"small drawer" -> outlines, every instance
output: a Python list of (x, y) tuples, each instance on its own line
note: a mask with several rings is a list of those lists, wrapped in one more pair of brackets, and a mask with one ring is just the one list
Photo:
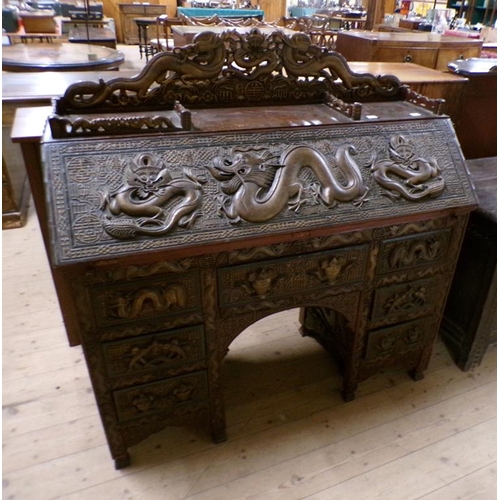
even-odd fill
[(225, 268), (218, 270), (218, 293), (221, 306), (231, 306), (251, 301), (283, 297), (293, 294), (298, 290), (305, 292), (342, 285), (363, 279), (368, 249), (367, 245), (358, 246), (305, 255)]
[(98, 328), (124, 324), (134, 321), (148, 319), (166, 315), (177, 315), (195, 312), (201, 309), (201, 297), (198, 271), (180, 274), (174, 274), (155, 279), (143, 279), (112, 286), (107, 285), (91, 287), (90, 293), (95, 315), (95, 321)]
[(173, 411), (179, 407), (204, 401), (208, 398), (208, 390), (207, 375), (205, 371), (200, 371), (192, 374), (172, 378), (131, 388), (114, 391), (113, 393), (118, 419), (123, 421), (156, 413)]
[(444, 262), (447, 256), (451, 237), (451, 230), (440, 230), (421, 234), (402, 237), (386, 240), (381, 243), (377, 267), (377, 273), (380, 274), (392, 273), (422, 266), (429, 266), (438, 264)]
[(102, 349), (108, 374), (110, 377), (136, 374), (141, 372), (173, 367), (204, 359), (205, 355), (205, 342), (203, 325), (202, 325), (142, 336), (129, 340), (109, 342), (102, 345)]
[(435, 305), (441, 303), (442, 289), (439, 278), (432, 278), (428, 279), (420, 280), (382, 287), (375, 290), (374, 303), (371, 318), (373, 322), (381, 319), (394, 322), (398, 320), (404, 320), (410, 315), (416, 316), (429, 314), (433, 312)]
[(422, 320), (412, 321), (402, 324), (369, 332), (365, 356), (367, 360), (386, 357), (420, 348), (430, 336), (433, 332), (433, 321), (429, 318)]
[(134, 6), (136, 5), (124, 5), (120, 8), (124, 14), (134, 14), (145, 15), (145, 11), (144, 6), (140, 5)]

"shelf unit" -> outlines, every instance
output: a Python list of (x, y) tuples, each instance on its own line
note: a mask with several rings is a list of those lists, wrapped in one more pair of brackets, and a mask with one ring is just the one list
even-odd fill
[(475, 24), (480, 23), (486, 26), (495, 26), (497, 15), (497, 4), (496, 0), (473, 0), (458, 2), (455, 0), (449, 0), (448, 7), (457, 10), (457, 14), (459, 18), (465, 17), (467, 24)]

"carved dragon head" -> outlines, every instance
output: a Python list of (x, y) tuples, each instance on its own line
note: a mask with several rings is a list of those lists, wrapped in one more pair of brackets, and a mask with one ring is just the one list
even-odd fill
[(143, 153), (135, 157), (131, 165), (127, 168), (126, 175), (127, 184), (131, 187), (139, 188), (147, 194), (155, 192), (172, 181), (172, 177), (161, 159), (147, 153)]
[(222, 191), (226, 194), (234, 194), (244, 183), (252, 183), (262, 188), (266, 188), (271, 185), (275, 175), (276, 169), (282, 167), (282, 165), (272, 164), (271, 161), (274, 157), (272, 153), (267, 150), (249, 149), (248, 150), (235, 148), (228, 157), (216, 157), (213, 161), (213, 165), (206, 166), (214, 178), (221, 182)]

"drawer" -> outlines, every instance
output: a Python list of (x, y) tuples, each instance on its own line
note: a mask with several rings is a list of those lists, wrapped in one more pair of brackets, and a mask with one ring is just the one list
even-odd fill
[(480, 57), (481, 49), (479, 45), (475, 47), (449, 48), (441, 48), (438, 54), (436, 64), (436, 69), (442, 71), (448, 71), (448, 65), (451, 61), (458, 60), (466, 59), (474, 57)]
[(435, 48), (431, 49), (427, 48), (415, 48), (393, 47), (385, 47), (383, 48), (379, 48), (376, 53), (376, 61), (393, 62), (407, 62), (417, 64), (431, 68), (435, 68), (438, 50)]
[(205, 343), (203, 326), (198, 326), (185, 328), (143, 336), (129, 340), (109, 342), (102, 345), (102, 350), (108, 375), (112, 377), (116, 376), (131, 375), (141, 372), (173, 367), (204, 359), (205, 355)]
[(218, 294), (221, 307), (230, 306), (254, 300), (258, 300), (283, 297), (293, 294), (298, 290), (306, 292), (363, 280), (368, 250), (367, 244), (358, 246), (294, 257), (277, 259), (251, 264), (223, 268), (218, 271)]
[(409, 315), (418, 316), (427, 315), (433, 312), (435, 304), (441, 304), (442, 294), (442, 290), (440, 278), (429, 278), (415, 281), (397, 284), (379, 288), (375, 290), (374, 299), (374, 303), (371, 317), (372, 321), (382, 320), (395, 322), (398, 320), (405, 320)]
[(419, 348), (424, 345), (426, 340), (432, 337), (434, 324), (432, 319), (427, 318), (422, 320), (412, 321), (398, 325), (368, 332), (368, 337), (365, 357), (367, 360), (396, 355), (401, 353)]
[(422, 234), (407, 236), (386, 240), (381, 243), (377, 266), (377, 274), (382, 274), (426, 266), (436, 265), (445, 261), (447, 256), (451, 237), (451, 230), (440, 230)]
[(121, 421), (161, 412), (173, 411), (180, 407), (204, 401), (208, 398), (207, 374), (204, 370), (191, 374), (164, 380), (131, 388), (114, 391), (113, 393), (118, 419)]
[(195, 271), (190, 273), (174, 274), (154, 279), (143, 279), (112, 286), (107, 285), (91, 287), (90, 292), (97, 328), (123, 324), (133, 321), (148, 319), (166, 315), (176, 315), (195, 312), (201, 309), (201, 299), (199, 277), (199, 273)]

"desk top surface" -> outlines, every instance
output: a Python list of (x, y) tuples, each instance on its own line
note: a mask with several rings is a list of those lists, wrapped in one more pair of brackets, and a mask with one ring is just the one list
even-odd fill
[(114, 49), (94, 45), (66, 43), (56, 44), (17, 44), (3, 47), (2, 54), (2, 67), (3, 71), (22, 72), (51, 71), (80, 71), (110, 69), (116, 67), (124, 61), (124, 54)]

